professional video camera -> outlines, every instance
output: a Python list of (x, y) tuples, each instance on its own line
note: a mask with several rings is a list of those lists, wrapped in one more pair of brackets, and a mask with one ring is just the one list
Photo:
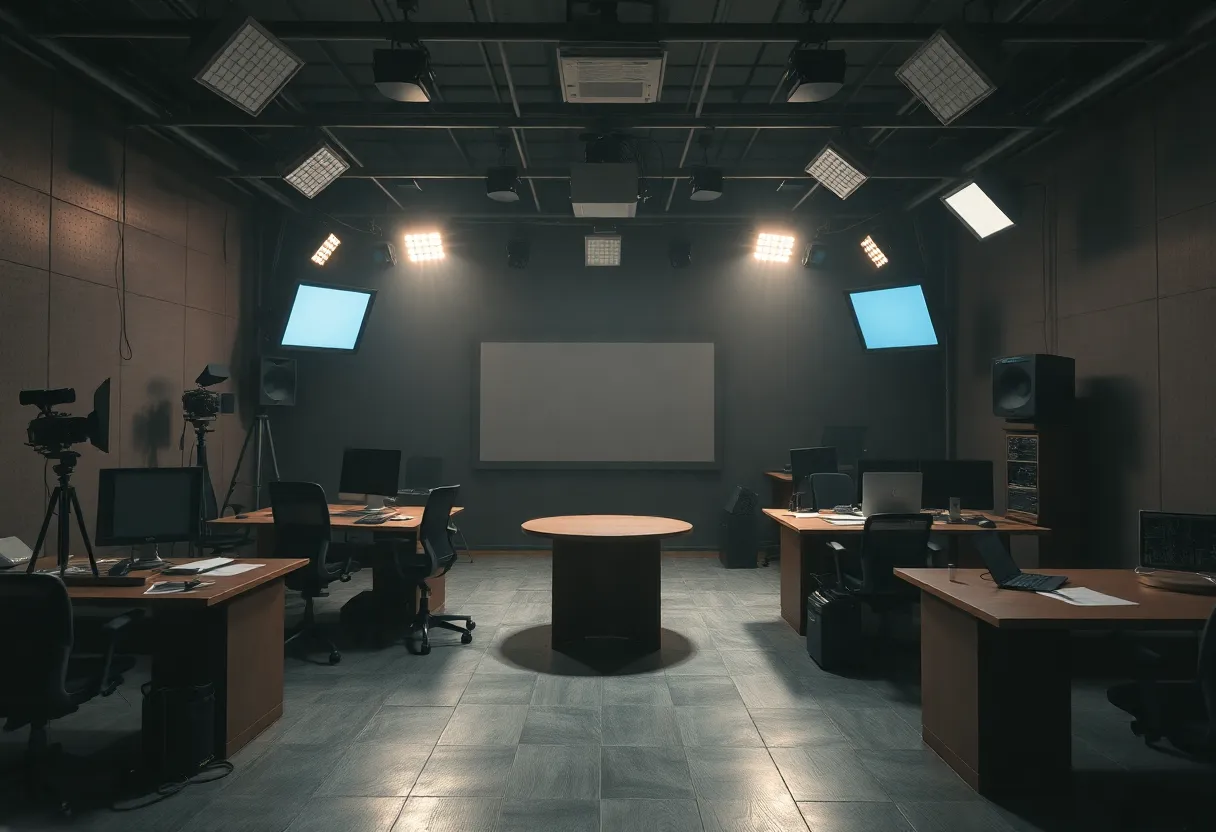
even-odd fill
[(109, 421), (110, 379), (106, 379), (96, 390), (93, 397), (93, 411), (87, 416), (73, 416), (53, 409), (58, 405), (75, 403), (76, 395), (74, 388), (20, 391), (19, 403), (24, 406), (37, 406), (40, 411), (39, 415), (29, 422), (27, 429), (28, 445), (47, 458), (59, 458), (71, 445), (89, 442), (103, 452), (109, 451)]
[(221, 414), (229, 414), (235, 412), (235, 395), (230, 393), (220, 393), (207, 389), (228, 379), (230, 374), (227, 365), (212, 363), (206, 366), (196, 379), (198, 387), (185, 391), (182, 395), (182, 401), (184, 417), (197, 427), (202, 423), (213, 421)]

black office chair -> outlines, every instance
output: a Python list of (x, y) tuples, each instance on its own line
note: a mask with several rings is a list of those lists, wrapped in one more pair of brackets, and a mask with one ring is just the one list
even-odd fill
[[(386, 539), (378, 540), (376, 545), (384, 548), (381, 555), (390, 558), (402, 580), (414, 582), (419, 589), (419, 605), (406, 637), (406, 644), (412, 653), (414, 633), (421, 633), (418, 654), (425, 655), (430, 653), (429, 631), (433, 626), (461, 633), (461, 644), (470, 644), (476, 624), (468, 615), (431, 614), (429, 607), (430, 589), (426, 582), (427, 578), (446, 574), (456, 562), (457, 554), (451, 540), (449, 521), (451, 510), (455, 506), (459, 485), (432, 488), (428, 496), (419, 528), (418, 541), (423, 552), (407, 550), (397, 541)], [(456, 626), (455, 621), (467, 621), (467, 627)]]
[(810, 488), (812, 495), (814, 510), (829, 510), (841, 505), (853, 505), (855, 493), (853, 482), (850, 476), (844, 473), (815, 473), (810, 476)]
[(331, 522), (324, 490), (317, 483), (297, 482), (271, 482), (269, 486), (275, 533), (274, 557), (283, 558), (309, 558), (309, 566), (290, 573), (285, 580), (287, 588), (301, 592), (306, 604), (302, 623), (287, 635), (285, 644), (310, 637), (329, 649), (328, 661), (332, 665), (341, 661), (341, 655), (334, 643), (322, 633), (315, 619), (314, 599), (328, 596), (327, 586), (336, 579), (343, 582), (350, 581), (351, 565), (351, 548), (331, 546)]
[[(443, 458), (432, 456), (411, 456), (405, 461), (404, 486), (398, 494), (412, 497), (416, 497), (423, 501), (427, 499), (432, 489), (443, 483)], [(459, 539), (461, 548), (465, 551), (472, 563), (471, 550), (455, 519), (450, 517), (449, 530), (453, 537)]]
[[(893, 569), (904, 567), (925, 567), (929, 565), (931, 554), (941, 549), (929, 540), (933, 519), (930, 514), (911, 514), (877, 514), (866, 518), (855, 558), (845, 558), (847, 549), (841, 542), (833, 541), (828, 544), (834, 556), (838, 588), (870, 606), (873, 611), (881, 616), (880, 626), (886, 627), (886, 613), (919, 600), (919, 589), (895, 577)], [(845, 560), (855, 561), (846, 565)]]
[(134, 611), (109, 619), (99, 628), (103, 639), (101, 655), (73, 655), (74, 625), (71, 600), (63, 583), (54, 574), (0, 574), (0, 632), (5, 633), (4, 670), (0, 675), (0, 716), (7, 718), (2, 729), (8, 732), (31, 726), (26, 756), (28, 791), (52, 796), (63, 812), (72, 810), (64, 795), (57, 764), (62, 756), (62, 748), (48, 744), (47, 722), (75, 712), (81, 704), (97, 696), (110, 696), (123, 681), (122, 674), (134, 667), (133, 657), (116, 655), (120, 636), (143, 612)]
[(1133, 733), (1144, 738), (1147, 745), (1152, 746), (1164, 738), (1180, 751), (1195, 756), (1211, 757), (1216, 755), (1216, 609), (1214, 609), (1200, 635), (1196, 677), (1192, 680), (1165, 680), (1158, 678), (1157, 668), (1161, 665), (1161, 655), (1143, 646), (1138, 647), (1136, 656), (1138, 681), (1109, 687), (1107, 695), (1111, 703), (1134, 717), (1131, 727)]

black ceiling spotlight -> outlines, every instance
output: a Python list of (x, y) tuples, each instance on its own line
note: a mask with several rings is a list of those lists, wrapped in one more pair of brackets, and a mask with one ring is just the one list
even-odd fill
[(486, 191), (489, 198), (497, 202), (508, 203), (517, 202), (519, 198), (518, 188), (519, 182), (517, 169), (513, 166), (506, 164), (508, 144), (507, 134), (499, 132), (495, 137), (499, 152), (499, 165), (488, 169), (486, 180)]
[(397, 255), (394, 246), (389, 242), (385, 241), (376, 244), (372, 247), (371, 256), (373, 264), (383, 269), (391, 268), (397, 264)]
[(723, 174), (721, 168), (709, 165), (708, 151), (713, 139), (712, 128), (701, 132), (698, 140), (702, 150), (704, 164), (693, 167), (690, 179), (691, 187), (690, 200), (703, 202), (714, 201), (721, 197), (723, 192)]
[(509, 267), (515, 269), (523, 269), (527, 267), (530, 261), (530, 243), (527, 239), (513, 238), (507, 242), (507, 262)]
[(669, 261), (671, 266), (678, 269), (685, 268), (689, 266), (691, 262), (691, 243), (685, 240), (674, 240), (669, 243)]
[(817, 232), (813, 240), (807, 245), (801, 262), (804, 268), (817, 270), (825, 268), (828, 262), (830, 253), (828, 245)]
[(847, 65), (845, 51), (800, 44), (790, 53), (786, 74), (790, 84), (786, 100), (791, 103), (819, 102), (829, 99), (841, 90), (844, 84)]
[(427, 50), (419, 44), (412, 44), (408, 48), (375, 50), (373, 54), (373, 74), (375, 86), (386, 97), (399, 102), (416, 103), (430, 102), (434, 96), (434, 77)]

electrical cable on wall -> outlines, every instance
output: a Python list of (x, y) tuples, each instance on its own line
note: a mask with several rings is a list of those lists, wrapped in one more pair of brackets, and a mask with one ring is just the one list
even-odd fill
[(127, 155), (129, 128), (125, 128), (123, 133), (122, 154), (118, 194), (119, 201), (118, 246), (116, 253), (115, 266), (116, 288), (118, 295), (119, 318), (118, 353), (121, 360), (130, 361), (133, 357), (133, 351), (129, 340), (127, 328), (127, 292), (125, 262), (125, 243), (127, 188)]

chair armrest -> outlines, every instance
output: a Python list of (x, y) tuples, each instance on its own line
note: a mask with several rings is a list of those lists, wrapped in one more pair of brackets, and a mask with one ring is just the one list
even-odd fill
[(105, 642), (100, 675), (98, 682), (100, 695), (109, 696), (116, 690), (121, 680), (117, 678), (111, 678), (111, 668), (118, 643), (124, 630), (136, 621), (141, 620), (145, 614), (143, 610), (133, 610), (111, 619), (101, 626), (100, 630), (104, 637)]
[(828, 541), (827, 545), (832, 552), (835, 568), (838, 588), (843, 592), (845, 586), (840, 556), (846, 551), (844, 546), (837, 541)]
[(943, 550), (941, 545), (930, 540), (927, 544), (928, 551), (935, 553), (939, 553)]

